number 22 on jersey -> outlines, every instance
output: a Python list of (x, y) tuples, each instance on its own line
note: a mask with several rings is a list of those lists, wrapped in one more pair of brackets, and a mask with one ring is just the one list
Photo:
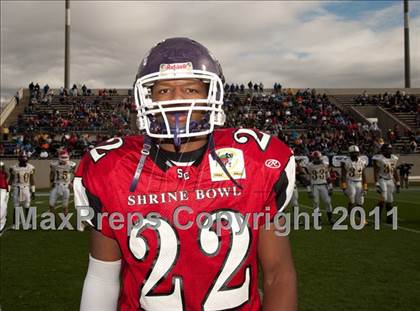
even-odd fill
[[(221, 242), (216, 232), (210, 228), (209, 223), (213, 223), (217, 219), (229, 220), (232, 240), (224, 262), (213, 284), (209, 284), (209, 288), (205, 299), (202, 303), (202, 310), (222, 310), (238, 307), (249, 300), (249, 292), (251, 273), (250, 267), (245, 268), (245, 278), (241, 286), (234, 288), (230, 288), (226, 285), (234, 275), (242, 271), (241, 267), (247, 256), (250, 244), (250, 229), (241, 230), (239, 218), (244, 216), (236, 212), (228, 210), (219, 210), (211, 213), (211, 219), (204, 220), (203, 227), (199, 232), (197, 247), (201, 248), (203, 256), (213, 257), (217, 254)], [(156, 230), (158, 235), (158, 253), (150, 272), (141, 289), (140, 305), (146, 310), (185, 310), (182, 298), (182, 276), (174, 276), (172, 281), (173, 289), (171, 293), (163, 294), (152, 294), (153, 290), (162, 279), (166, 276), (176, 263), (178, 257), (179, 247), (173, 247), (179, 243), (175, 229), (165, 220), (160, 218), (158, 219), (146, 219), (132, 230), (129, 239), (129, 248), (134, 257), (141, 261), (147, 257), (149, 247), (140, 233), (147, 228)], [(243, 218), (240, 223), (245, 223)]]

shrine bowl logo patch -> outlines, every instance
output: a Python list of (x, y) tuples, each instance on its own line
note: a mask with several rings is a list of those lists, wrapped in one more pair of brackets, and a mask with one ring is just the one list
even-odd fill
[[(235, 179), (242, 179), (246, 178), (244, 156), (242, 150), (234, 148), (222, 148), (215, 151), (217, 155), (226, 168), (230, 175)], [(209, 155), (210, 172), (212, 181), (220, 181), (229, 180), (229, 177), (225, 173), (219, 163), (215, 160)]]

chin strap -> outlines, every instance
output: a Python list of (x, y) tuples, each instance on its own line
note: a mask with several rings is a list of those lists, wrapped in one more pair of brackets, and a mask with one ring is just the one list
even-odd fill
[[(176, 112), (178, 113), (173, 114), (175, 115), (175, 127), (173, 131), (174, 137), (174, 145), (176, 152), (179, 152), (181, 145), (181, 139), (178, 135), (180, 134), (181, 130), (180, 126), (179, 125), (179, 121), (180, 113)], [(184, 130), (185, 132), (185, 127)], [(172, 129), (171, 130), (172, 132)]]
[(141, 173), (143, 169), (147, 157), (150, 153), (151, 145), (151, 139), (149, 136), (145, 136), (145, 140), (141, 152), (141, 156), (138, 163), (135, 173), (131, 182), (129, 190), (130, 192), (134, 192), (140, 179)]
[(216, 161), (221, 167), (224, 172), (229, 178), (238, 188), (243, 189), (243, 186), (238, 183), (231, 175), (224, 164), (215, 152), (213, 135), (211, 133), (209, 136), (209, 148), (212, 159)]

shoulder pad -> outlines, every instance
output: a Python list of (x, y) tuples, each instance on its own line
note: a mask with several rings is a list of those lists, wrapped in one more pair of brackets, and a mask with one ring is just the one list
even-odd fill
[(372, 158), (372, 160), (381, 160), (382, 159), (382, 155), (380, 154), (375, 154)]
[(269, 158), (275, 156), (288, 159), (293, 153), (291, 149), (276, 137), (260, 131), (252, 129), (241, 129), (229, 128), (227, 129), (219, 129), (214, 132), (215, 148), (230, 147), (241, 149), (246, 155), (261, 161)]
[(112, 138), (100, 144), (85, 154), (81, 160), (77, 169), (76, 176), (86, 179), (94, 178), (99, 179), (103, 178), (115, 169), (117, 163), (130, 153), (139, 153), (143, 142), (143, 136), (128, 136), (130, 137), (120, 138), (121, 137)]

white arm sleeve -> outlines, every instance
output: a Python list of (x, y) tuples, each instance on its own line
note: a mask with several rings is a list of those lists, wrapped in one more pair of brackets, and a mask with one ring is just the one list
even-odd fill
[(84, 283), (80, 308), (80, 311), (95, 311), (99, 310), (104, 311), (116, 311), (117, 309), (120, 287), (120, 278), (121, 260), (110, 262), (103, 261), (96, 259), (89, 255), (89, 262), (88, 271)]

